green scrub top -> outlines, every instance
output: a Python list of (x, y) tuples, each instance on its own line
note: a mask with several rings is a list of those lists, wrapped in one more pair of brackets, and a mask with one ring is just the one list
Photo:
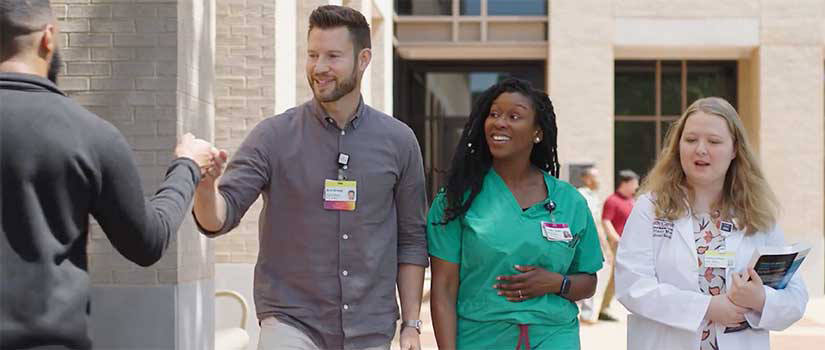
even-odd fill
[[(442, 192), (436, 197), (428, 214), (427, 235), (430, 255), (459, 265), (459, 286), (456, 309), (458, 318), (458, 346), (468, 349), (492, 348), (498, 346), (515, 347), (515, 342), (508, 344), (489, 343), (483, 332), (461, 331), (469, 328), (488, 327), (492, 330), (508, 325), (530, 324), (531, 339), (539, 340), (542, 334), (535, 334), (540, 330), (545, 334), (571, 328), (575, 329), (574, 337), (552, 340), (552, 348), (578, 348), (578, 309), (575, 303), (553, 293), (519, 302), (509, 302), (493, 288), (496, 276), (518, 274), (513, 265), (532, 265), (565, 275), (582, 273), (595, 274), (602, 266), (603, 259), (596, 229), (585, 199), (574, 187), (545, 173), (544, 178), (549, 197), (523, 211), (501, 177), (491, 167), (484, 179), (482, 188), (469, 209), (463, 216), (443, 224), (446, 195)], [(568, 225), (574, 237), (580, 236), (574, 248), (567, 242), (547, 240), (542, 233), (541, 222), (550, 222)], [(544, 206), (552, 200), (557, 205), (552, 215)], [(478, 339), (462, 339), (463, 335), (478, 334)], [(534, 348), (540, 344), (530, 341)], [(512, 339), (518, 339), (517, 332)]]

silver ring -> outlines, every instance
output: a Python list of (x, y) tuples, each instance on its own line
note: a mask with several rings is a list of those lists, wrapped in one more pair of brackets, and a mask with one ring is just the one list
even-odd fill
[(518, 290), (519, 295), (520, 296), (518, 297), (523, 299), (524, 298), (521, 290)]

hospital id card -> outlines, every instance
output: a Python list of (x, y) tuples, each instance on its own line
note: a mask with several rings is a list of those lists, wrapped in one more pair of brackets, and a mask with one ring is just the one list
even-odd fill
[(714, 268), (733, 268), (735, 265), (735, 252), (724, 251), (714, 250), (707, 250), (704, 255), (704, 266)]
[(324, 187), (324, 209), (331, 210), (335, 210), (354, 211), (355, 209), (357, 190), (357, 186), (356, 181), (330, 180), (326, 179)]
[(541, 224), (542, 235), (549, 241), (558, 241), (567, 242), (571, 241), (573, 237), (569, 227), (567, 224), (542, 221)]

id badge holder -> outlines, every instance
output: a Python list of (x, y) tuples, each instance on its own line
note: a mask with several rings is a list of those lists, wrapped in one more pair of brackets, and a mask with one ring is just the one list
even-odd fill
[(354, 211), (357, 197), (357, 185), (356, 181), (338, 180), (334, 180), (326, 179), (324, 187), (324, 209), (333, 210)]
[(712, 268), (733, 268), (735, 264), (735, 252), (730, 251), (716, 250), (707, 250), (704, 255), (704, 266)]
[(346, 177), (346, 172), (350, 158), (349, 154), (343, 153), (339, 153), (337, 158), (338, 170), (337, 180), (326, 179), (324, 185), (324, 209), (330, 210), (351, 211), (355, 211), (357, 196), (357, 185), (356, 181), (349, 181)]
[(572, 234), (568, 225), (563, 223), (559, 223), (543, 221), (541, 223), (541, 228), (543, 237), (549, 241), (571, 242), (574, 238)]
[(580, 240), (580, 235), (573, 235), (572, 231), (568, 224), (556, 222), (554, 212), (556, 208), (556, 203), (551, 200), (543, 206), (549, 212), (550, 218), (550, 222), (544, 221), (541, 222), (542, 234), (548, 241), (556, 241), (566, 243), (569, 248), (575, 248)]
[(554, 212), (556, 208), (555, 202), (551, 201), (545, 204), (545, 209), (549, 211), (550, 221), (540, 221), (542, 236), (549, 241), (554, 241), (565, 242), (569, 244), (575, 241), (568, 224), (556, 222)]

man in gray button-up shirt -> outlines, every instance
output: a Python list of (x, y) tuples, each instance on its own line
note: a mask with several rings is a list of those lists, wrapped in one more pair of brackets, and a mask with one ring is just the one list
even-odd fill
[[(366, 105), (360, 96), (360, 80), (370, 60), (369, 28), (363, 16), (355, 10), (337, 6), (321, 6), (311, 14), (308, 41), (307, 76), (315, 99), (261, 122), (247, 137), (227, 168), (218, 185), (213, 177), (207, 177), (198, 188), (195, 199), (195, 216), (205, 235), (216, 236), (232, 230), (259, 194), (263, 194), (265, 206), (260, 216), (260, 251), (255, 270), (254, 293), (258, 317), (262, 322), (261, 347), (341, 349), (388, 348), (395, 331), (398, 314), (396, 283), (400, 294), (403, 320), (400, 343), (403, 349), (419, 349), (418, 326), (424, 270), (428, 263), (425, 234), (426, 198), (421, 153), (412, 130), (399, 121)], [(338, 180), (340, 175), (355, 183), (355, 210), (329, 210), (324, 208), (325, 180)], [(338, 161), (341, 154), (350, 156), (345, 167)]]

